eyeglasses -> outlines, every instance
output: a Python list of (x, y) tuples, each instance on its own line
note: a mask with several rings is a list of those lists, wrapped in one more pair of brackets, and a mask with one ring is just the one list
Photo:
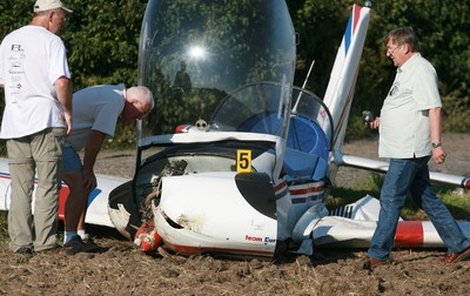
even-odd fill
[(387, 56), (389, 56), (393, 54), (396, 50), (396, 49), (400, 47), (402, 45), (399, 45), (395, 46), (392, 50), (391, 48), (387, 48), (386, 53)]

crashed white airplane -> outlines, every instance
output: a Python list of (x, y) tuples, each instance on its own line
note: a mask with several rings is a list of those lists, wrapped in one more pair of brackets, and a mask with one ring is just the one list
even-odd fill
[[(286, 252), (312, 255), (316, 247), (367, 247), (375, 228), (379, 210), (378, 200), (370, 196), (331, 212), (326, 209), (325, 202), (337, 165), (348, 165), (385, 172), (388, 163), (341, 154), (341, 148), (345, 133), (361, 56), (370, 16), (370, 8), (354, 5), (331, 75), (323, 101), (307, 90), (293, 86), (296, 54), (295, 34), (285, 1), (238, 1), (222, 4), (218, 1), (200, 1), (166, 0), (149, 0), (141, 31), (139, 58), (139, 82), (153, 91), (157, 101), (155, 111), (138, 124), (136, 172), (132, 180), (99, 175), (98, 186), (90, 195), (86, 223), (113, 227), (148, 251), (160, 246), (182, 254), (214, 253), (232, 255), (274, 256)], [(395, 246), (424, 247), (442, 247), (443, 243), (429, 221), (400, 221), (395, 240)], [(7, 211), (9, 203), (9, 176), (5, 159), (0, 164), (0, 208)], [(470, 178), (432, 173), (433, 180), (470, 188)], [(465, 234), (470, 237), (470, 222), (458, 222)], [(61, 205), (67, 197), (67, 187), (61, 189)]]

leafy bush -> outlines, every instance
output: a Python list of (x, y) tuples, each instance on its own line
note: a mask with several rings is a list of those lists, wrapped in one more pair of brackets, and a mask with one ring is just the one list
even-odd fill
[[(355, 96), (350, 117), (351, 126), (348, 130), (348, 138), (363, 137), (364, 133), (358, 128), (362, 110), (369, 109), (378, 114), (384, 98), (391, 84), (395, 70), (386, 57), (383, 39), (389, 30), (398, 26), (412, 26), (421, 38), (421, 51), (435, 66), (439, 76), (441, 93), (444, 100), (446, 131), (467, 132), (470, 128), (470, 105), (468, 85), (470, 78), (470, 52), (468, 28), (470, 27), (470, 3), (466, 0), (445, 1), (431, 0), (398, 0), (394, 1), (373, 1), (372, 15), (361, 64)], [(73, 73), (74, 90), (93, 85), (108, 83), (126, 83), (131, 86), (138, 82), (137, 74), (138, 46), (142, 19), (146, 4), (141, 0), (112, 1), (106, 0), (70, 0), (65, 1), (75, 12), (68, 16), (62, 36), (68, 50), (70, 67)], [(312, 60), (316, 61), (312, 76), (306, 87), (323, 97), (335, 56), (336, 49), (339, 45), (351, 10), (352, 0), (331, 1), (327, 0), (286, 0), (298, 35), (296, 84), (301, 85)], [(33, 0), (2, 0), (0, 4), (0, 39), (15, 28), (29, 23), (32, 16)], [(118, 146), (122, 144), (134, 143), (133, 127), (122, 127), (123, 133), (118, 133), (115, 140), (107, 144)], [(3, 109), (4, 100), (0, 100), (0, 110)]]

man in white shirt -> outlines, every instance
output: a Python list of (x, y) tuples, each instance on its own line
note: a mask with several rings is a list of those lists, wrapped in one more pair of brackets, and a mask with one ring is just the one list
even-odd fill
[(397, 73), (393, 84), (383, 105), (380, 118), (376, 118), (371, 124), (371, 128), (379, 128), (380, 135), (379, 146), (379, 157), (390, 158), (390, 164), (381, 190), (380, 199), (381, 208), (377, 227), (373, 236), (368, 253), (369, 258), (363, 267), (371, 269), (388, 262), (401, 210), (409, 192), (417, 206), (425, 211), (442, 239), (448, 248), (448, 252), (441, 262), (449, 264), (461, 261), (470, 256), (470, 239), (466, 238), (446, 207), (433, 191), (429, 176), (428, 162), (431, 157), (438, 164), (444, 163), (447, 155), (441, 143), (441, 102), (437, 84), (437, 75), (434, 68), (417, 50), (417, 39), (412, 29), (407, 27), (393, 30), (387, 36), (387, 55), (397, 68)]
[[(8, 230), (11, 241), (9, 247), (13, 252), (30, 255), (37, 252), (55, 249), (56, 241), (58, 206), (58, 191), (60, 186), (59, 171), (62, 154), (62, 146), (65, 135), (71, 132), (72, 123), (71, 104), (71, 76), (68, 65), (65, 47), (58, 34), (63, 26), (66, 14), (72, 12), (58, 0), (37, 0), (34, 6), (34, 15), (31, 23), (12, 32), (5, 37), (0, 46), (0, 83), (5, 89), (5, 106), (0, 134), (0, 138), (6, 139), (11, 179), (11, 203), (8, 216)], [(32, 213), (32, 196), (36, 169), (38, 177), (38, 183), (34, 207), (34, 217)]]
[[(86, 88), (74, 93), (72, 101), (73, 108), (73, 130), (66, 142), (64, 150), (64, 162), (61, 177), (71, 190), (65, 206), (65, 225), (64, 246), (69, 254), (74, 254), (80, 252), (92, 252), (97, 250), (97, 246), (90, 241), (87, 242), (84, 225), (86, 206), (89, 194), (97, 185), (94, 169), (95, 161), (105, 139), (114, 137), (117, 122), (119, 117), (126, 122), (132, 122), (136, 119), (140, 119), (151, 111), (154, 106), (153, 95), (148, 88), (141, 86), (126, 88), (124, 84), (117, 85), (102, 85)], [(84, 149), (83, 164), (77, 153)]]

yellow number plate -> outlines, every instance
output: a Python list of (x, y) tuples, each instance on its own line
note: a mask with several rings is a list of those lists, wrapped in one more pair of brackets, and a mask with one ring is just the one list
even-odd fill
[(251, 172), (252, 162), (252, 151), (250, 150), (239, 149), (238, 151), (237, 149), (237, 172), (240, 173), (247, 173)]

